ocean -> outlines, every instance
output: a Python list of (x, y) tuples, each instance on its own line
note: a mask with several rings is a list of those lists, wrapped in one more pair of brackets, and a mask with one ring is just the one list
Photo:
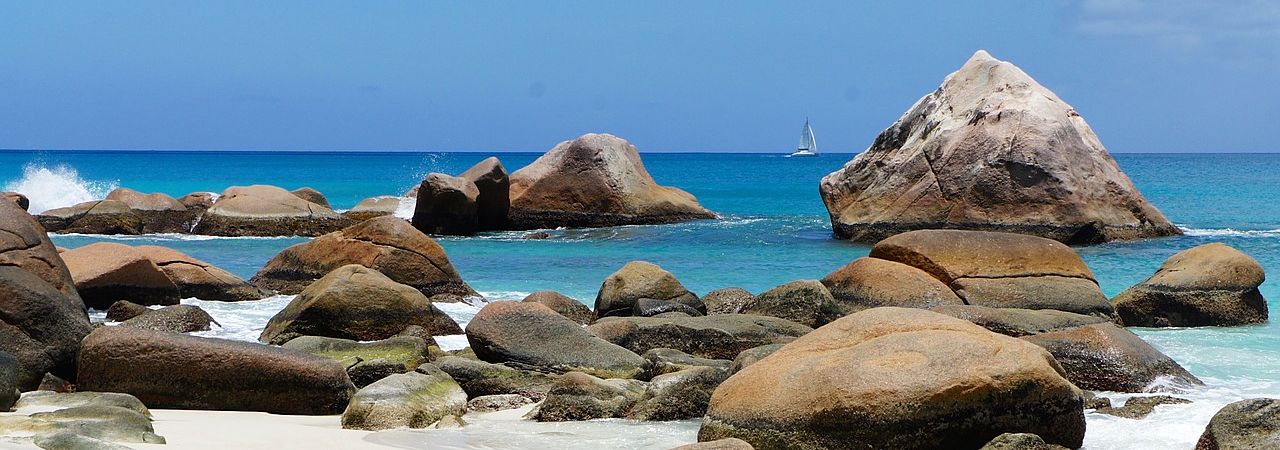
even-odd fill
[[(556, 290), (591, 305), (602, 279), (630, 260), (648, 260), (670, 270), (690, 289), (701, 294), (722, 287), (741, 287), (757, 293), (792, 280), (819, 278), (869, 251), (867, 246), (833, 239), (818, 191), (819, 179), (847, 162), (852, 154), (825, 154), (816, 158), (786, 158), (775, 154), (644, 153), (644, 165), (659, 183), (686, 189), (722, 218), (681, 224), (550, 231), (550, 240), (522, 240), (523, 232), (494, 232), (471, 237), (437, 238), (465, 280), (491, 300), (514, 300), (536, 290)], [(196, 191), (220, 192), (230, 185), (271, 184), (291, 189), (308, 186), (323, 192), (336, 210), (348, 209), (365, 197), (401, 194), (431, 172), (458, 173), (487, 156), (498, 156), (510, 172), (532, 162), (537, 153), (0, 151), (0, 190), (20, 191), (31, 198), (33, 212), (99, 198), (116, 186), (177, 196)], [(1165, 258), (1178, 251), (1209, 242), (1224, 242), (1254, 257), (1268, 270), (1280, 269), (1280, 202), (1274, 202), (1275, 186), (1280, 185), (1280, 154), (1115, 154), (1116, 160), (1147, 198), (1186, 232), (1184, 236), (1077, 248), (1109, 297), (1152, 274)], [(1206, 386), (1184, 395), (1194, 403), (1164, 406), (1142, 421), (1089, 413), (1085, 448), (1191, 448), (1213, 413), (1228, 402), (1252, 397), (1280, 395), (1280, 320), (1261, 325), (1229, 328), (1132, 329), (1206, 382)], [(225, 238), (167, 235), (117, 237), (55, 234), (56, 245), (74, 247), (104, 240), (169, 246), (248, 278), (282, 249), (305, 238)], [(224, 327), (207, 335), (254, 340), (268, 318), (289, 301), (285, 296), (256, 302), (222, 303), (187, 300), (205, 307)], [(697, 427), (689, 421), (618, 427), (619, 433), (638, 433), (636, 442), (652, 442), (653, 448), (693, 438)], [(556, 448), (565, 431), (553, 433), (534, 425), (518, 428), (530, 447)], [(1260, 287), (1273, 312), (1280, 303), (1280, 287), (1271, 279)], [(463, 324), (476, 308), (462, 304), (445, 306)], [(397, 445), (414, 446), (414, 431), (396, 434)], [(442, 345), (462, 346), (466, 340), (458, 336), (441, 338)], [(654, 433), (667, 439), (638, 439)]]

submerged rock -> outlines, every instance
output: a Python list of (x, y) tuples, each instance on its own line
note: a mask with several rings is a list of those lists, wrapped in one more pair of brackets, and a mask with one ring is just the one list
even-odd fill
[(583, 329), (581, 325), (538, 303), (514, 302), (492, 302), (481, 309), (466, 326), (466, 334), (470, 346), (480, 360), (556, 372), (576, 371), (611, 378), (633, 378), (641, 374), (646, 361), (637, 354), (622, 347), (601, 339)]
[(1221, 243), (1211, 243), (1185, 250), (1170, 257), (1154, 275), (1118, 295), (1112, 302), (1125, 326), (1159, 327), (1232, 326), (1265, 322), (1268, 317), (1268, 306), (1258, 288), (1265, 280), (1263, 268), (1256, 260), (1233, 248)]
[(685, 288), (671, 273), (654, 264), (644, 261), (631, 261), (606, 278), (599, 289), (593, 310), (597, 318), (616, 316), (629, 316), (633, 314), (637, 301), (644, 298), (656, 300), (672, 301), (686, 304), (700, 311), (705, 311), (705, 307), (694, 293)]
[(679, 189), (659, 186), (645, 169), (636, 148), (625, 140), (609, 134), (586, 134), (574, 140), (562, 142), (529, 165), (510, 175), (510, 225), (516, 229), (534, 229), (564, 227), (589, 227), (665, 223), (715, 218), (713, 213), (701, 207), (693, 196)]
[(191, 232), (198, 234), (232, 236), (318, 236), (351, 225), (352, 221), (339, 215), (326, 206), (306, 200), (280, 187), (264, 185), (254, 185), (245, 187), (237, 186), (226, 189), (203, 215)]
[(79, 360), (79, 388), (83, 390), (130, 393), (153, 408), (258, 411), (279, 414), (324, 415), (340, 413), (355, 390), (343, 366), (336, 361), (298, 351), (247, 342), (202, 337), (125, 327), (100, 327), (88, 335), (82, 344)]
[(1210, 421), (1197, 443), (1195, 450), (1237, 450), (1275, 448), (1277, 442), (1280, 442), (1280, 399), (1258, 398), (1238, 401), (1227, 405), (1217, 412)]
[(715, 389), (698, 438), (701, 442), (735, 436), (760, 449), (806, 448), (880, 448), (913, 449), (976, 448), (1005, 432), (1037, 433), (1051, 443), (1078, 449), (1086, 431), (1081, 392), (1064, 377), (1051, 355), (1032, 344), (988, 331), (965, 321), (919, 309), (885, 307), (851, 314), (800, 338), (766, 358), (739, 371)]
[(393, 375), (378, 381), (356, 392), (342, 415), (342, 428), (374, 431), (401, 427), (424, 428), (449, 415), (460, 416), (466, 411), (467, 395), (449, 375), (429, 364), (424, 364), (414, 372)]
[(1189, 400), (1163, 395), (1143, 397), (1133, 397), (1127, 400), (1123, 406), (1119, 407), (1113, 407), (1109, 406), (1098, 408), (1094, 411), (1104, 414), (1133, 419), (1141, 419), (1153, 412), (1156, 406), (1168, 404), (1183, 404), (1190, 403)]
[(1152, 383), (1163, 377), (1180, 384), (1201, 385), (1201, 381), (1174, 361), (1129, 331), (1110, 323), (1099, 323), (1067, 329), (1026, 336), (1020, 338), (1045, 348), (1052, 354), (1066, 373), (1066, 377), (1082, 389), (1123, 392), (1147, 392)]
[(379, 272), (361, 265), (351, 264), (336, 269), (306, 288), (283, 309), (269, 320), (260, 337), (260, 341), (275, 344), (282, 344), (300, 336), (323, 336), (364, 341), (384, 339), (394, 336), (411, 326), (419, 326), (432, 335), (446, 335), (459, 334), (463, 331), (450, 317), (435, 307), (427, 297), (412, 287), (396, 282)]
[(345, 265), (358, 264), (380, 272), (395, 282), (411, 286), (435, 301), (457, 301), (464, 297), (479, 295), (463, 281), (449, 260), (443, 248), (431, 238), (415, 229), (405, 220), (390, 215), (368, 220), (356, 225), (286, 248), (270, 260), (251, 280), (255, 285), (285, 294), (297, 294), (316, 280)]
[(946, 78), (940, 88), (919, 100), (901, 117), (877, 137), (870, 147), (841, 168), (823, 178), (819, 187), (837, 237), (870, 243), (906, 230), (945, 228), (1014, 232), (1040, 236), (1071, 244), (1085, 244), (1181, 234), (1178, 229), (1144, 198), (1104, 148), (1092, 130), (1073, 108), (1015, 66), (980, 50), (957, 71)]
[(130, 246), (111, 242), (98, 242), (66, 251), (60, 255), (65, 263), (86, 306), (102, 310), (119, 300), (127, 300), (144, 305), (173, 305), (178, 303), (181, 296), (178, 288), (168, 276), (144, 253)]
[(812, 331), (810, 327), (780, 318), (740, 314), (725, 314), (699, 317), (621, 317), (602, 320), (588, 327), (588, 331), (601, 338), (641, 354), (656, 348), (670, 348), (703, 358), (720, 359), (732, 359), (742, 351), (763, 345), (789, 342)]

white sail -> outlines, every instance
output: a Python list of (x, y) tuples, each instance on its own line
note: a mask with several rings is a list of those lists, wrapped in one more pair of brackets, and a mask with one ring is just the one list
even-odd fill
[(818, 156), (817, 149), (816, 139), (807, 118), (802, 131), (800, 142), (796, 151), (787, 156)]

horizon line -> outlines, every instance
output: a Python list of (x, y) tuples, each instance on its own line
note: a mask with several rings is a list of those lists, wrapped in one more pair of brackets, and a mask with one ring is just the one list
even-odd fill
[[(551, 150), (464, 150), (374, 149), (319, 150), (315, 149), (137, 149), (104, 149), (84, 148), (52, 149), (14, 148), (0, 148), (0, 152), (109, 152), (132, 153), (152, 152), (165, 153), (367, 153), (513, 153), (541, 154)], [(1271, 151), (1262, 150), (1224, 151), (1220, 152), (1208, 151), (1150, 151), (1146, 150), (1128, 151), (1107, 151), (1113, 154), (1219, 154), (1223, 155), (1238, 154), (1280, 154), (1280, 149)], [(757, 150), (711, 151), (701, 150), (638, 150), (639, 153), (680, 154), (770, 154), (787, 155), (790, 151)], [(860, 155), (864, 150), (855, 152), (828, 152), (819, 154), (834, 155)]]

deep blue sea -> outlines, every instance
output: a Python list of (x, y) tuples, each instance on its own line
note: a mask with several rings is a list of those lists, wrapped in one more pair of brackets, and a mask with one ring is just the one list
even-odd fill
[[(723, 218), (682, 224), (551, 231), (551, 240), (523, 240), (520, 233), (494, 233), (465, 238), (438, 238), (454, 264), (469, 284), (491, 299), (517, 299), (534, 290), (555, 289), (591, 305), (602, 278), (631, 260), (644, 259), (665, 267), (696, 293), (734, 285), (758, 292), (795, 279), (815, 279), (868, 252), (868, 247), (833, 239), (818, 191), (818, 179), (842, 166), (853, 154), (825, 154), (817, 158), (790, 158), (766, 154), (643, 153), (644, 164), (659, 183), (684, 188)], [(292, 189), (308, 185), (323, 192), (337, 210), (349, 208), (365, 197), (401, 194), (431, 172), (458, 173), (487, 156), (498, 156), (511, 172), (532, 161), (539, 153), (421, 153), (0, 151), (0, 188), (22, 192), (32, 198), (33, 211), (99, 198), (116, 186), (177, 196), (196, 191), (219, 192), (230, 185), (272, 184)], [(1116, 154), (1115, 159), (1148, 199), (1187, 232), (1186, 236), (1078, 248), (1109, 296), (1147, 277), (1173, 252), (1219, 240), (1254, 256), (1267, 270), (1280, 270), (1280, 154)], [(1245, 397), (1280, 394), (1280, 319), (1264, 325), (1233, 328), (1134, 330), (1206, 381), (1209, 387), (1188, 394), (1194, 404), (1162, 407), (1150, 418), (1140, 421), (1090, 414), (1087, 448), (1190, 448), (1213, 413), (1223, 404)], [(304, 238), (249, 238), (54, 236), (57, 245), (73, 247), (105, 239), (170, 246), (248, 278), (278, 251)], [(221, 304), (208, 306), (218, 320), (247, 328), (228, 335), (249, 338), (287, 299), (252, 305)], [(1273, 311), (1280, 311), (1280, 287), (1270, 280), (1261, 288)]]

